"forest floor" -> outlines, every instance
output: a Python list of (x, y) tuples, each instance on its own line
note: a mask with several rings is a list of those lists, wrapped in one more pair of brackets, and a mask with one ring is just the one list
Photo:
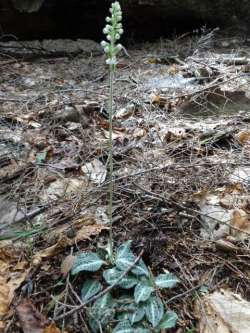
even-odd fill
[[(239, 38), (219, 39), (209, 45), (209, 38), (196, 40), (184, 36), (173, 41), (165, 40), (152, 44), (134, 45), (120, 56), (115, 83), (115, 110), (113, 131), (114, 157), (114, 239), (117, 246), (126, 240), (132, 240), (133, 251), (138, 254), (144, 248), (143, 259), (153, 272), (160, 273), (167, 270), (176, 275), (180, 281), (177, 286), (164, 294), (166, 302), (179, 315), (178, 324), (173, 333), (201, 332), (207, 325), (199, 321), (206, 309), (202, 306), (203, 298), (221, 290), (230, 290), (250, 302), (249, 231), (250, 195), (249, 191), (250, 177), (250, 46)], [(0, 257), (0, 332), (62, 332), (47, 323), (65, 311), (65, 290), (70, 279), (72, 290), (67, 290), (66, 304), (78, 304), (79, 280), (69, 278), (64, 259), (83, 251), (96, 249), (107, 242), (108, 232), (107, 201), (108, 113), (108, 72), (103, 55), (36, 56), (22, 57), (2, 53), (0, 60)], [(65, 332), (88, 332), (83, 311), (65, 319)], [(202, 309), (197, 309), (197, 299)], [(59, 320), (57, 328), (63, 324)]]

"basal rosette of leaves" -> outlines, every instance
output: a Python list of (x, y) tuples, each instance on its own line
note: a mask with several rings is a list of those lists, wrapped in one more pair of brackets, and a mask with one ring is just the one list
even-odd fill
[[(165, 308), (164, 304), (157, 291), (162, 289), (175, 287), (178, 282), (178, 278), (173, 273), (160, 274), (154, 278), (141, 258), (121, 280), (120, 278), (133, 264), (136, 258), (131, 249), (131, 241), (127, 241), (118, 248), (115, 252), (115, 259), (112, 263), (107, 261), (108, 256), (102, 258), (97, 253), (91, 252), (85, 252), (76, 257), (71, 272), (72, 276), (81, 273), (83, 278), (81, 289), (81, 298), (83, 302), (90, 301), (94, 296), (95, 298), (86, 312), (88, 317), (90, 330), (94, 333), (100, 332), (100, 327), (103, 332), (126, 333), (136, 333), (159, 332), (163, 329), (169, 329), (175, 327), (178, 318), (175, 312)], [(111, 291), (99, 297), (97, 295), (110, 285), (116, 285)]]

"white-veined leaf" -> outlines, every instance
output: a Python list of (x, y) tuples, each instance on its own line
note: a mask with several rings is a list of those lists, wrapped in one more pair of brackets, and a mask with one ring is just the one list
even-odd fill
[(164, 313), (164, 308), (163, 304), (161, 300), (158, 296), (153, 296), (155, 297), (150, 297), (145, 307), (145, 310), (146, 316), (148, 320), (152, 325), (154, 327), (156, 327), (158, 325), (162, 318)]
[(99, 332), (99, 324), (103, 327), (109, 323), (113, 319), (115, 315), (114, 302), (110, 293), (107, 293), (100, 298), (95, 301), (93, 305), (89, 310), (88, 312), (90, 318), (89, 323), (93, 332)]
[(133, 276), (129, 274), (123, 278), (118, 284), (118, 286), (119, 286), (124, 289), (130, 289), (134, 287), (139, 281)]
[(74, 275), (82, 271), (89, 271), (94, 272), (100, 269), (100, 268), (104, 263), (105, 262), (101, 259), (99, 257), (96, 253), (90, 252), (85, 252), (76, 257), (73, 266), (71, 270), (71, 273)]
[(119, 322), (113, 330), (112, 332), (115, 333), (134, 333), (134, 330), (131, 325), (129, 321), (121, 321), (123, 322)]
[[(103, 277), (105, 280), (109, 285), (113, 285), (120, 277), (124, 272), (116, 268), (112, 268), (112, 269), (105, 270), (103, 273)], [(128, 275), (123, 278), (119, 281), (117, 285), (124, 289), (129, 289), (135, 286), (138, 282), (138, 280), (134, 277), (133, 276), (128, 274)]]
[(141, 301), (146, 301), (151, 295), (151, 294), (154, 290), (154, 289), (149, 283), (141, 282), (137, 284), (134, 291), (134, 298), (136, 303), (143, 302)]
[(142, 275), (149, 276), (149, 272), (147, 267), (142, 259), (140, 259), (139, 263), (132, 268), (132, 273), (134, 273), (136, 275), (140, 276)]
[(103, 277), (108, 284), (111, 285), (115, 283), (119, 278), (123, 272), (115, 268), (111, 268), (113, 269), (108, 269), (103, 272)]
[(143, 327), (138, 326), (138, 327), (135, 328), (134, 332), (137, 333), (150, 333), (151, 331), (150, 330)]
[(107, 307), (110, 308), (113, 306), (114, 302), (110, 293), (107, 293), (103, 295), (103, 296), (96, 300), (94, 304), (93, 305), (92, 309), (98, 309), (98, 311), (102, 311), (103, 309)]
[(127, 269), (132, 265), (135, 260), (135, 256), (133, 254), (130, 249), (132, 241), (127, 241), (127, 242), (123, 244), (118, 248), (116, 258), (116, 266), (123, 271)]
[(173, 274), (171, 273), (167, 273), (169, 274), (161, 274), (156, 277), (155, 282), (156, 286), (161, 289), (164, 288), (173, 288), (179, 281), (177, 277)]
[(176, 326), (176, 323), (178, 318), (177, 314), (173, 311), (167, 311), (164, 315), (158, 327), (160, 329), (168, 329), (172, 328)]
[(117, 268), (118, 268), (123, 271), (127, 270), (133, 263), (134, 262), (136, 258), (135, 257), (132, 253), (130, 253), (124, 256), (117, 256), (116, 260), (116, 264)]
[(88, 280), (86, 281), (85, 281), (82, 287), (81, 292), (81, 298), (83, 302), (89, 299), (95, 295), (100, 291), (102, 290), (102, 286), (101, 283), (96, 280)]
[(116, 317), (118, 321), (124, 321), (129, 320), (130, 313), (129, 315), (129, 313), (125, 311), (126, 312), (121, 312), (117, 313)]
[(145, 314), (145, 310), (144, 307), (137, 307), (135, 311), (131, 314), (129, 314), (129, 319), (132, 325), (133, 324), (137, 322), (141, 321)]
[(93, 332), (100, 332), (100, 326), (104, 328), (108, 323), (114, 319), (115, 313), (115, 309), (106, 307), (107, 308), (102, 309), (102, 311), (97, 312), (93, 311), (91, 312), (90, 310), (89, 315), (90, 317), (89, 324)]
[(118, 249), (117, 250), (117, 257), (120, 256), (120, 257), (124, 257), (129, 254), (132, 254), (131, 250), (131, 246), (132, 242), (133, 241), (129, 240), (128, 241), (120, 245)]

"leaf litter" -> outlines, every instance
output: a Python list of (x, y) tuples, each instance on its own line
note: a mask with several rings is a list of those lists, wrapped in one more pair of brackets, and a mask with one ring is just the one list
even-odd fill
[[(159, 43), (128, 50), (131, 57), (122, 56), (116, 84), (114, 126), (113, 130), (115, 193), (114, 217), (115, 239), (117, 245), (131, 238), (136, 249), (144, 247), (144, 260), (151, 269), (161, 272), (168, 269), (176, 275), (180, 282), (177, 288), (163, 293), (164, 297), (179, 316), (179, 332), (186, 332), (188, 327), (206, 327), (194, 312), (194, 306), (204, 308), (193, 300), (201, 297), (201, 286), (211, 298), (222, 286), (250, 301), (248, 256), (250, 230), (249, 181), (250, 124), (249, 111), (249, 79), (246, 65), (237, 64), (238, 54), (229, 49), (221, 51), (220, 40), (214, 41), (216, 46), (208, 51), (187, 37), (175, 41), (164, 40)], [(7, 332), (27, 332), (42, 333), (61, 332), (61, 323), (53, 323), (53, 318), (63, 313), (65, 298), (71, 307), (79, 303), (75, 293), (81, 293), (75, 280), (71, 281), (73, 290), (66, 284), (76, 254), (106, 243), (108, 226), (106, 190), (107, 186), (108, 134), (107, 105), (108, 101), (107, 74), (101, 55), (88, 56), (81, 54), (72, 59), (68, 57), (30, 58), (26, 61), (17, 57), (15, 65), (5, 64), (1, 79), (0, 102), (0, 178), (0, 210), (1, 214), (0, 237), (0, 327)], [(68, 318), (65, 324), (67, 332), (86, 332), (86, 324), (80, 313), (73, 318)], [(221, 314), (223, 321), (238, 311), (230, 297), (223, 296), (223, 301), (237, 310)], [(216, 304), (209, 301), (213, 311), (217, 311)], [(240, 40), (239, 47), (247, 49)], [(12, 74), (17, 78), (13, 85)]]

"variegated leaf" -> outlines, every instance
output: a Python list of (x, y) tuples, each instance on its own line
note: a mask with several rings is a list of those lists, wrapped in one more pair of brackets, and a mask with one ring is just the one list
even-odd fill
[(172, 328), (176, 326), (176, 323), (178, 318), (177, 314), (173, 311), (167, 311), (164, 315), (159, 325), (158, 326), (159, 329), (168, 329)]
[(153, 327), (156, 327), (158, 325), (162, 318), (164, 313), (164, 308), (163, 304), (161, 300), (158, 296), (153, 296), (155, 297), (150, 297), (145, 307), (146, 316), (149, 322), (151, 323)]
[(177, 277), (173, 274), (171, 273), (167, 273), (169, 274), (161, 274), (156, 277), (155, 282), (156, 286), (161, 289), (166, 288), (173, 288), (179, 281)]
[(146, 275), (144, 276), (149, 276), (149, 272), (147, 267), (142, 259), (140, 259), (139, 263), (134, 267), (132, 269), (132, 273), (139, 276)]
[(100, 291), (102, 290), (102, 286), (101, 283), (96, 280), (88, 280), (86, 281), (85, 281), (81, 290), (81, 297), (82, 301), (85, 301), (89, 299), (95, 295)]
[(154, 290), (154, 289), (149, 283), (143, 282), (141, 282), (137, 284), (134, 291), (134, 298), (136, 303), (142, 302), (147, 300), (151, 295)]
[(131, 325), (129, 321), (122, 321), (124, 322), (119, 322), (113, 330), (112, 332), (115, 333), (134, 333), (134, 330)]
[(85, 252), (76, 257), (73, 266), (71, 270), (71, 273), (74, 275), (82, 271), (89, 271), (94, 272), (100, 269), (100, 268), (104, 263), (105, 262), (101, 259), (99, 257), (96, 253), (90, 252)]
[(137, 307), (135, 311), (131, 314), (130, 313), (129, 317), (131, 324), (133, 324), (137, 322), (141, 321), (145, 314), (145, 310), (144, 307)]

